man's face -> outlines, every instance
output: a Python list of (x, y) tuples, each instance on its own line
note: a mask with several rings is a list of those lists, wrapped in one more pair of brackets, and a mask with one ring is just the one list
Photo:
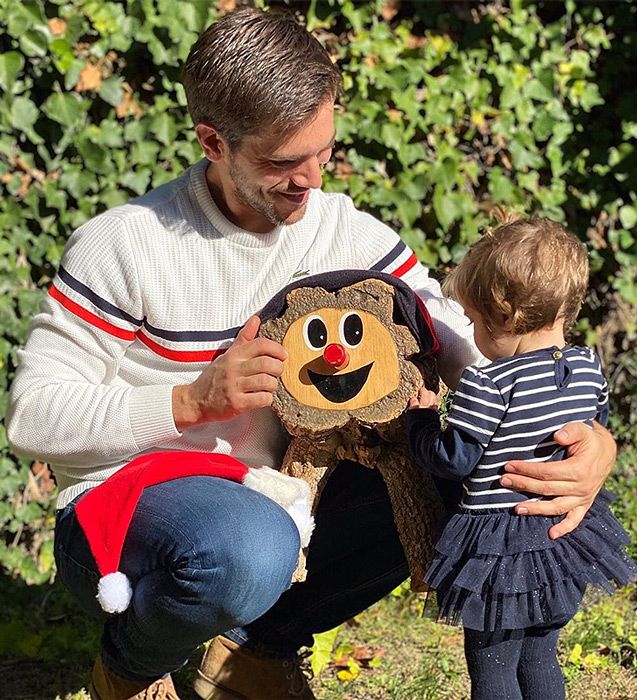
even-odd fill
[(330, 159), (335, 138), (332, 101), (319, 108), (314, 118), (291, 137), (282, 141), (280, 135), (249, 136), (244, 139), (240, 146), (229, 153), (226, 162), (229, 182), (224, 189), (225, 203), (238, 225), (249, 230), (267, 230), (274, 225), (297, 223), (305, 213), (310, 190), (322, 186), (322, 168)]

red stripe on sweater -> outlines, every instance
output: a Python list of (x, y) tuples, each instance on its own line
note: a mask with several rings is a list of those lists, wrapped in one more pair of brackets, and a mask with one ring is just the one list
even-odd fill
[(411, 253), (413, 254), (401, 265), (395, 270), (391, 274), (398, 277), (401, 277), (412, 268), (415, 266), (418, 261), (415, 253)]
[(51, 284), (48, 294), (68, 310), (89, 324), (123, 340), (132, 341), (135, 339), (135, 333), (121, 328), (110, 323), (90, 312), (66, 296), (53, 284)]
[(167, 359), (180, 362), (207, 362), (213, 360), (219, 355), (225, 352), (226, 349), (194, 351), (181, 351), (169, 349), (162, 346), (151, 339), (142, 332), (138, 330), (137, 338), (150, 349), (157, 354)]

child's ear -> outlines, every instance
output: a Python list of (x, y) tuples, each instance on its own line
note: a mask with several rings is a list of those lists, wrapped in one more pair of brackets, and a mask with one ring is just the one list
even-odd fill
[(499, 325), (499, 329), (503, 334), (512, 335), (516, 334), (515, 327), (516, 329), (516, 319), (515, 314), (511, 316), (503, 316)]
[(514, 322), (512, 318), (508, 318), (503, 321), (502, 328), (503, 331), (508, 334), (512, 333), (514, 326)]

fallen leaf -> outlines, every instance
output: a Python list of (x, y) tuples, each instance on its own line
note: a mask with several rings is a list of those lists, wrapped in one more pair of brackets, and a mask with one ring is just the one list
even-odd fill
[(347, 162), (337, 161), (334, 170), (335, 176), (341, 178), (346, 179), (350, 177), (354, 170), (353, 166)]
[(37, 461), (31, 465), (31, 471), (34, 476), (39, 488), (40, 493), (45, 496), (49, 495), (55, 488), (55, 482), (53, 478), (52, 473), (48, 464)]
[(27, 193), (30, 185), (32, 181), (32, 177), (29, 174), (25, 173), (20, 176), (21, 182), (20, 187), (16, 190), (15, 195), (20, 198), (24, 197)]
[(67, 25), (66, 21), (57, 17), (49, 19), (48, 24), (50, 30), (53, 36), (59, 36), (64, 34), (66, 30)]
[(333, 659), (332, 661), (332, 665), (337, 668), (343, 668), (347, 669), (349, 666), (350, 654), (341, 654), (340, 656)]
[(121, 103), (115, 109), (117, 117), (121, 119), (131, 114), (137, 119), (141, 117), (144, 112), (138, 102), (133, 98), (133, 91), (131, 87), (128, 83), (124, 82), (122, 85), (124, 92), (124, 96)]
[(81, 71), (79, 77), (78, 83), (76, 84), (75, 89), (78, 92), (82, 92), (92, 90), (96, 90), (100, 87), (102, 78), (99, 66), (88, 62)]
[(396, 16), (400, 9), (401, 4), (401, 0), (386, 0), (380, 11), (381, 15), (385, 21), (389, 22)]
[(381, 657), (387, 652), (382, 648), (375, 648), (370, 645), (355, 645), (351, 656), (358, 661), (364, 664), (377, 657)]
[(407, 48), (412, 50), (424, 47), (426, 43), (426, 37), (412, 35), (410, 34), (406, 42)]

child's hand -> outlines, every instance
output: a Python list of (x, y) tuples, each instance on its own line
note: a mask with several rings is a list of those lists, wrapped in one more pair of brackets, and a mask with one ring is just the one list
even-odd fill
[(437, 409), (438, 407), (436, 394), (433, 392), (424, 388), (421, 388), (418, 393), (418, 397), (411, 398), (407, 409), (412, 410), (420, 408)]

